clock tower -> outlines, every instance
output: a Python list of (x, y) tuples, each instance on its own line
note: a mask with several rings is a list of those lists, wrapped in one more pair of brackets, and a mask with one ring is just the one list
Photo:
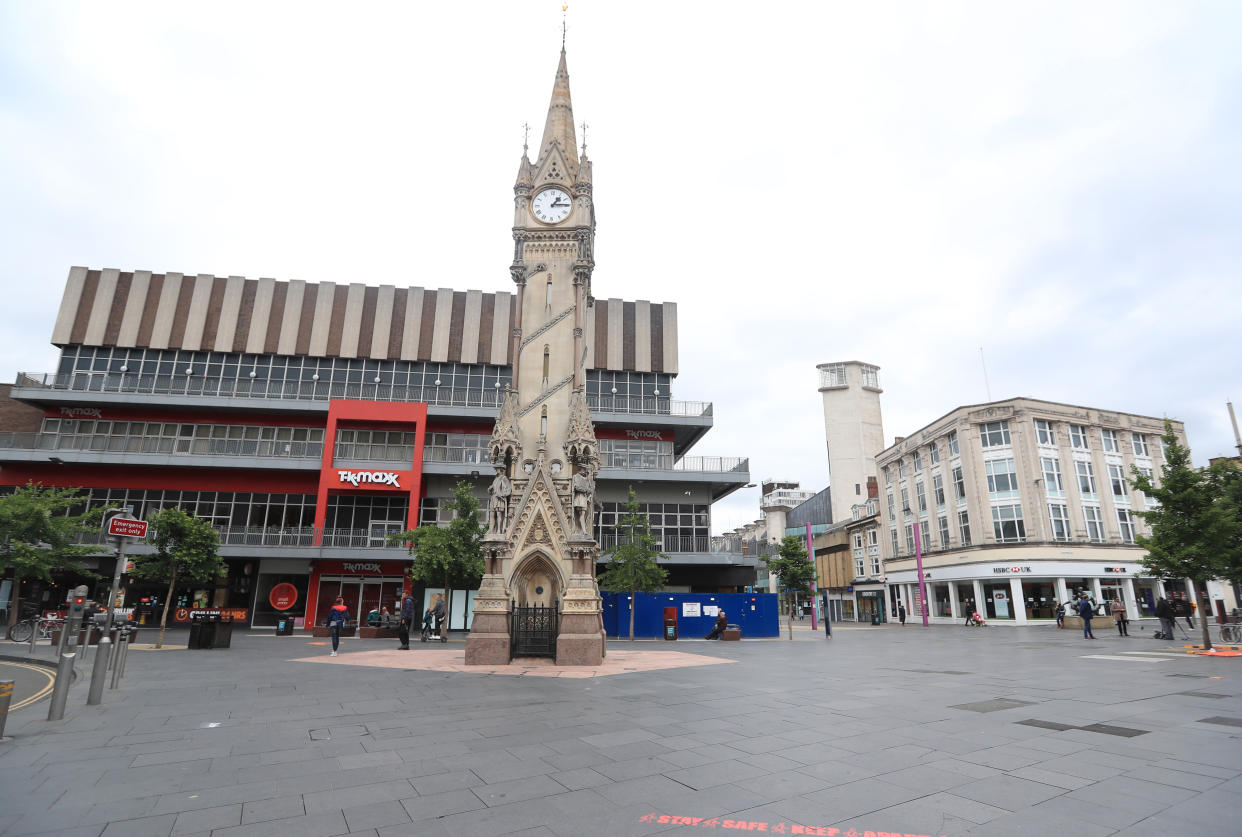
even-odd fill
[(594, 575), (600, 549), (593, 535), (595, 480), (599, 467), (598, 446), (585, 397), (586, 370), (585, 323), (594, 301), (591, 292), (595, 222), (590, 161), (577, 149), (565, 52), (562, 48), (542, 137), (534, 162), (525, 147), (514, 186), (513, 261), (509, 269), (516, 288), (516, 317), (510, 354), (515, 385), (505, 395), (489, 446), (495, 474), (489, 491), (488, 532), (484, 539), (485, 574), (475, 601), (475, 614), (466, 649), (467, 664), (507, 664), (512, 656), (554, 653), (558, 665), (599, 665), (606, 650), (601, 603)]

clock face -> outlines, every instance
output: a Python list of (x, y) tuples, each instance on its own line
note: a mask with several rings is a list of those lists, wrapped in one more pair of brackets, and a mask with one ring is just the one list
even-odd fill
[(536, 195), (532, 203), (532, 211), (537, 219), (545, 223), (557, 223), (565, 219), (572, 208), (572, 200), (566, 192), (558, 188), (549, 188)]

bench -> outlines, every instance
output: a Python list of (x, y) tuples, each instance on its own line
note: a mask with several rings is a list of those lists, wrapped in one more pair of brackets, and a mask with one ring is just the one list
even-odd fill
[(361, 627), (359, 635), (361, 639), (399, 639), (399, 626), (373, 626)]
[(741, 630), (739, 625), (729, 624), (721, 635), (721, 640), (726, 641), (740, 641), (741, 637)]

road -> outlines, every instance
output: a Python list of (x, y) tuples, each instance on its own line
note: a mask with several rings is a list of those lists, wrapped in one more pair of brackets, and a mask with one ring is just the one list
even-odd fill
[(15, 683), (10, 713), (44, 699), (50, 695), (54, 682), (54, 672), (50, 669), (42, 666), (5, 660), (0, 660), (0, 681), (12, 679)]

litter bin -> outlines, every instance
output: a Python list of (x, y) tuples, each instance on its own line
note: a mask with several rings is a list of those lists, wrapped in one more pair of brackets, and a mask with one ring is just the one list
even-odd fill
[(188, 649), (210, 649), (215, 647), (217, 628), (220, 623), (220, 614), (192, 614), (188, 645)]
[(677, 612), (677, 607), (664, 607), (664, 640), (676, 640), (678, 637)]
[(215, 627), (211, 648), (230, 648), (234, 618), (230, 616), (219, 615), (214, 617)]
[(872, 614), (871, 623), (873, 625), (881, 625), (881, 617), (878, 613)]
[(294, 636), (294, 618), (291, 616), (282, 616), (277, 619), (276, 628), (276, 636)]

